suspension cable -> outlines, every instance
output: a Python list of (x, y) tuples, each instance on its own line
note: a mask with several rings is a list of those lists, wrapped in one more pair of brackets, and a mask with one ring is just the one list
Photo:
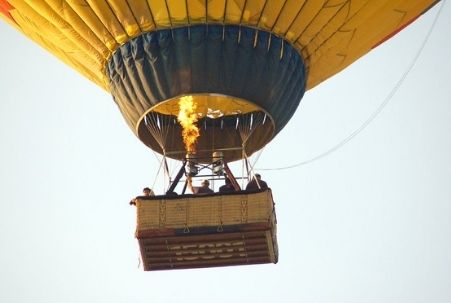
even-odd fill
[(322, 153), (310, 159), (301, 162), (286, 166), (281, 167), (267, 168), (258, 168), (258, 170), (266, 171), (281, 170), (290, 169), (305, 165), (321, 159), (331, 154), (341, 148), (360, 133), (379, 115), (396, 93), (399, 89), (413, 68), (416, 64), (426, 45), (429, 39), (442, 11), (446, 1), (443, 0), (439, 10), (436, 15), (423, 41), (414, 57), (404, 73), (394, 86), (392, 90), (388, 94), (383, 101), (378, 107), (367, 119), (364, 123), (344, 139), (334, 146)]
[(155, 177), (151, 188), (153, 189), (157, 180), (164, 162), (164, 160), (163, 162), (164, 157), (160, 162), (159, 168), (156, 174), (155, 173)]

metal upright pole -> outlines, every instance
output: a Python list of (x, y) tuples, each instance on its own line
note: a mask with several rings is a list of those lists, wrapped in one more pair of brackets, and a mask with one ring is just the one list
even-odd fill
[(236, 179), (230, 169), (227, 163), (228, 162), (224, 162), (224, 170), (226, 173), (227, 177), (231, 182), (231, 183), (236, 191), (240, 191), (241, 189)]
[(182, 164), (182, 166), (179, 171), (167, 192), (165, 193), (167, 194), (173, 192), (178, 183), (182, 177), (185, 171), (185, 167), (187, 162), (185, 159)]

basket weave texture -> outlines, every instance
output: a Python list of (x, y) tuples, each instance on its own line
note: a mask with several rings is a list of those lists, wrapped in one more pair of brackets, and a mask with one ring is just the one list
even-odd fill
[(151, 200), (137, 199), (136, 203), (137, 209), (137, 232), (147, 230), (166, 228), (176, 229), (180, 228), (201, 227), (255, 223), (265, 223), (274, 224), (274, 207), (271, 192), (272, 191), (268, 190), (260, 193), (247, 193), (228, 195), (191, 196), (181, 197), (177, 199), (155, 199)]

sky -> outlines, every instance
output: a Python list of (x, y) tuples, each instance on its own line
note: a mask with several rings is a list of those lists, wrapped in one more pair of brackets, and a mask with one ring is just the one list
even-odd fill
[[(155, 178), (159, 165), (154, 154), (141, 143), (128, 128), (110, 95), (69, 68), (5, 23), (0, 21), (1, 48), (0, 96), (0, 302), (10, 303), (29, 302), (191, 302), (324, 302), (451, 303), (451, 86), (451, 34), (451, 5), (444, 0), (391, 40), (374, 50), (342, 72), (306, 93), (295, 115), (282, 131), (262, 152), (256, 165), (257, 170), (273, 190), (278, 221), (279, 263), (275, 264), (187, 270), (144, 272), (140, 265), (138, 244), (134, 236), (136, 218), (135, 209), (127, 203), (145, 187), (155, 185), (157, 193), (162, 191), (161, 177)], [(382, 111), (361, 131), (343, 144), (358, 129), (385, 103)], [(442, 5), (442, 10), (430, 35), (429, 31)], [(276, 169), (297, 163), (305, 163), (291, 169)], [(327, 154), (314, 161), (308, 160)]]

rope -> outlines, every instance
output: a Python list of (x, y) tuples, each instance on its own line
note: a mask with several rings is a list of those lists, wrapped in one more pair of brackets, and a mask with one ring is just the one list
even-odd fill
[(166, 177), (168, 178), (166, 179), (170, 180), (171, 175), (170, 174), (168, 166), (167, 159), (166, 155), (164, 153), (162, 160), (162, 164), (161, 164), (164, 168), (164, 172)]
[(446, 2), (447, 1), (443, 0), (439, 10), (436, 15), (424, 39), (412, 61), (409, 65), (406, 70), (386, 97), (383, 101), (378, 107), (368, 118), (362, 125), (351, 133), (351, 134), (336, 145), (322, 153), (310, 159), (294, 164), (286, 166), (273, 168), (258, 168), (258, 170), (266, 171), (281, 170), (290, 169), (305, 165), (321, 159), (331, 154), (342, 147), (351, 140), (355, 137), (367, 127), (382, 111), (393, 97), (405, 80), (413, 68), (415, 66), (429, 39)]
[[(245, 168), (246, 170), (246, 175), (249, 175), (249, 172), (247, 163), (248, 161), (247, 156), (246, 156), (244, 147), (243, 146), (242, 153), (242, 170), (241, 175), (244, 176)], [(242, 178), (241, 181), (241, 189), (244, 189), (245, 187), (244, 178)]]
[(243, 148), (244, 148), (247, 142), (256, 129), (263, 124), (266, 120), (266, 114), (258, 112), (257, 113), (253, 113), (242, 115), (241, 118), (242, 123), (241, 124), (239, 119), (238, 122), (238, 128), (241, 139), (243, 143), (242, 142)]
[(145, 116), (144, 121), (147, 128), (159, 145), (162, 150), (163, 148), (164, 143), (161, 132), (159, 128), (158, 117), (152, 113), (150, 113)]
[(251, 170), (252, 172), (254, 168), (259, 159), (263, 152), (266, 146), (266, 144), (264, 147), (257, 152), (257, 155), (253, 163), (252, 165), (251, 163)]
[(165, 145), (169, 132), (169, 125), (173, 117), (159, 114), (158, 113), (150, 112), (144, 118), (145, 125), (150, 133), (163, 151), (165, 150)]
[(158, 170), (156, 174), (151, 188), (153, 189), (154, 187), (160, 172), (163, 164), (163, 160), (160, 160), (160, 165)]
[[(254, 176), (254, 168), (259, 159), (263, 152), (266, 146), (265, 144), (257, 153), (256, 157), (253, 162), (254, 163), (249, 163), (248, 177), (250, 175)], [(244, 153), (244, 157), (247, 159), (249, 159), (249, 158), (245, 152)]]

